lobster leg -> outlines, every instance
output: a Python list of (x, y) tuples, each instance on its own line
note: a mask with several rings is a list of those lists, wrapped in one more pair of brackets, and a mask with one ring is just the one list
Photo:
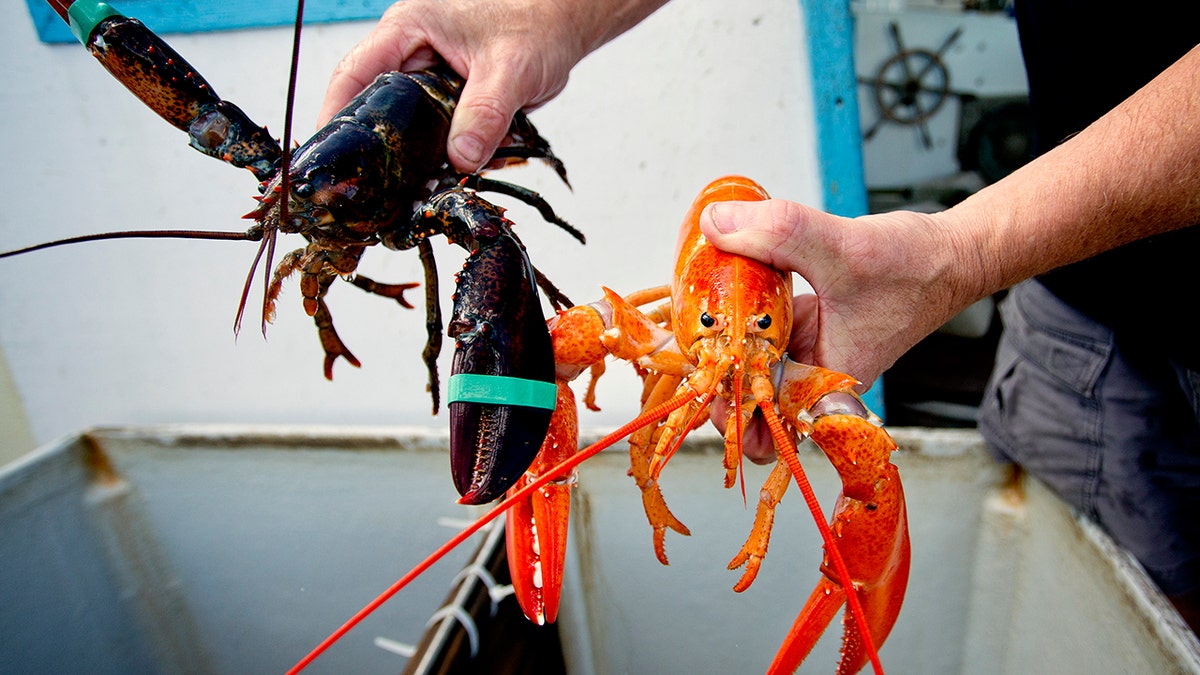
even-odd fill
[(415, 308), (404, 296), (405, 291), (418, 287), (420, 283), (410, 282), (398, 284), (389, 284), (377, 282), (362, 275), (356, 275), (349, 281), (355, 286), (369, 293), (394, 300), (403, 307), (407, 309)]
[(548, 277), (535, 267), (534, 272), (537, 285), (546, 295), (547, 299), (551, 304), (555, 311), (562, 311), (570, 307), (574, 304), (557, 286), (552, 283)]
[[(284, 256), (275, 269), (268, 289), (264, 306), (264, 320), (270, 320), (274, 315), (274, 305), (284, 282), (293, 272), (301, 271), (301, 288), (304, 309), (314, 320), (325, 356), (324, 363), (324, 376), (332, 381), (334, 363), (340, 357), (357, 368), (362, 364), (350, 351), (341, 339), (334, 326), (332, 316), (324, 299), (332, 282), (341, 275), (351, 273), (355, 268), (362, 252), (361, 248), (333, 251), (324, 250), (313, 243), (304, 249), (297, 249)], [(384, 285), (366, 279), (359, 287), (386, 297), (391, 297), (406, 306), (402, 292), (413, 285)]]
[[(655, 372), (655, 380), (648, 381), (642, 404), (643, 411), (655, 408), (673, 397), (679, 384), (693, 368), (684, 355), (674, 348), (669, 333), (655, 319), (639, 310), (636, 306), (660, 300), (669, 292), (665, 286), (632, 294), (625, 298), (604, 287), (604, 303), (611, 313), (609, 321), (611, 328), (603, 333), (601, 340), (609, 354)], [(654, 449), (660, 440), (664, 424), (660, 421), (637, 430), (630, 437), (630, 474), (641, 491), (644, 509), (652, 531), (655, 555), (662, 564), (668, 564), (665, 548), (665, 535), (667, 528), (687, 537), (691, 531), (668, 509), (652, 461)], [(690, 404), (686, 403), (672, 411), (670, 417), (685, 415), (699, 423)]]
[(422, 352), (422, 358), (428, 373), (427, 389), (431, 394), (433, 414), (437, 414), (440, 404), (440, 382), (437, 364), (437, 359), (442, 349), (442, 318), (437, 271), (432, 246), (427, 239), (421, 239), (416, 245), (424, 272), (426, 296), (426, 326), (427, 340)]
[(264, 320), (269, 322), (274, 320), (276, 313), (275, 306), (282, 289), (283, 282), (304, 264), (306, 248), (301, 248), (292, 251), (283, 256), (273, 272), (272, 280), (265, 295), (266, 299), (264, 307)]
[[(649, 355), (661, 346), (664, 334), (629, 302), (605, 288), (607, 300), (561, 312), (549, 322), (557, 374), (557, 403), (547, 436), (532, 466), (508, 492), (509, 498), (575, 453), (578, 446), (577, 406), (568, 382), (589, 369), (593, 375), (586, 400), (593, 409), (595, 380), (603, 373), (603, 360), (613, 349), (633, 359)], [(570, 501), (569, 493), (576, 480), (574, 473), (554, 479), (538, 491), (516, 502), (509, 512), (506, 536), (515, 595), (527, 617), (538, 624), (556, 620), (565, 560)], [(655, 427), (652, 419), (634, 433), (630, 441), (631, 471), (643, 493), (643, 503), (654, 530), (655, 550), (665, 565), (664, 532), (668, 527), (686, 535), (690, 532), (668, 510), (655, 481), (649, 478), (649, 448)], [(653, 409), (670, 401), (680, 377), (660, 377), (642, 408)], [(638, 301), (660, 299), (664, 292), (660, 288), (637, 296)], [(678, 367), (673, 356), (662, 357)]]
[[(669, 564), (665, 549), (665, 532), (670, 529), (684, 536), (690, 536), (690, 531), (669, 509), (662, 494), (658, 478), (651, 475), (651, 458), (662, 427), (658, 425), (649, 425), (632, 434), (629, 441), (630, 451), (630, 474), (641, 492), (644, 510), (652, 530), (654, 551), (657, 558), (664, 565)], [(643, 403), (643, 410), (654, 407), (673, 397), (680, 381), (680, 377), (661, 377), (657, 382)]]
[[(332, 368), (338, 358), (343, 358), (357, 368), (361, 365), (338, 335), (333, 323), (332, 316), (324, 299), (333, 280), (346, 273), (342, 268), (348, 266), (351, 271), (356, 268), (360, 252), (334, 254), (311, 245), (305, 249), (294, 250), (283, 257), (275, 269), (267, 292), (264, 308), (264, 320), (272, 321), (275, 314), (275, 303), (281, 291), (283, 282), (298, 269), (302, 275), (301, 287), (306, 311), (314, 319), (325, 356), (324, 371), (326, 379), (332, 379)], [(404, 292), (416, 287), (417, 283), (383, 284), (360, 275), (350, 279), (355, 286), (367, 292), (394, 300), (406, 308), (414, 307), (404, 298)]]
[(749, 588), (756, 577), (763, 559), (766, 555), (774, 520), (775, 510), (790, 484), (792, 476), (784, 461), (777, 461), (761, 490), (754, 523), (750, 535), (740, 551), (728, 564), (728, 569), (733, 570), (746, 565), (743, 575), (733, 587), (734, 591), (741, 592)]
[(551, 150), (548, 142), (540, 134), (526, 115), (522, 112), (518, 111), (514, 117), (508, 132), (514, 144), (497, 149), (493, 159), (520, 158), (518, 159), (539, 158), (552, 168), (567, 186), (571, 186), (566, 174), (565, 166), (554, 154)]
[(470, 175), (463, 182), (463, 186), (469, 188), (481, 191), (495, 192), (515, 198), (537, 209), (545, 220), (563, 229), (579, 241), (585, 244), (585, 237), (582, 232), (559, 217), (548, 203), (536, 192), (520, 186), (475, 175)]
[(338, 334), (334, 326), (331, 314), (323, 297), (333, 279), (329, 279), (322, 284), (322, 290), (320, 295), (316, 300), (316, 309), (313, 315), (314, 322), (318, 330), (318, 335), (325, 353), (324, 366), (324, 374), (327, 380), (332, 380), (334, 364), (338, 358), (342, 358), (355, 367), (361, 367), (361, 362), (351, 353)]
[[(691, 368), (685, 357), (673, 347), (670, 333), (659, 325), (659, 321), (639, 310), (638, 306), (662, 299), (670, 292), (666, 286), (637, 292), (626, 298), (604, 287), (604, 299), (591, 305), (575, 307), (561, 313), (551, 322), (555, 354), (560, 376), (572, 379), (590, 367), (594, 375), (584, 402), (595, 410), (594, 395), (595, 380), (603, 370), (603, 358), (609, 354), (642, 368), (649, 367), (654, 372), (653, 379), (645, 379), (646, 391), (642, 403), (643, 410), (649, 410), (671, 398), (680, 380)], [(670, 529), (689, 536), (689, 529), (671, 513), (664, 500), (656, 477), (651, 475), (650, 456), (662, 425), (655, 423), (640, 428), (630, 437), (630, 473), (641, 491), (645, 511), (652, 529), (656, 557), (666, 565), (665, 530)]]

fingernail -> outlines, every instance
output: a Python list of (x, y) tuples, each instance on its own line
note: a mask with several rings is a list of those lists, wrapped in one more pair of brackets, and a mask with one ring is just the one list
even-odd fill
[(451, 139), (450, 143), (459, 155), (473, 167), (477, 168), (481, 166), (483, 162), (483, 150), (482, 145), (477, 138), (468, 134), (461, 134)]
[[(723, 217), (727, 212), (726, 206), (718, 203), (712, 203), (707, 208), (707, 215), (714, 229), (722, 234), (731, 232), (736, 230), (736, 224), (729, 218)], [(718, 216), (718, 210), (722, 212)]]

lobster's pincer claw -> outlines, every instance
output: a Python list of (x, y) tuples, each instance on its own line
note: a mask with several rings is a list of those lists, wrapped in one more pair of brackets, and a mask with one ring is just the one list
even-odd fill
[[(568, 475), (559, 477), (514, 505), (508, 513), (506, 524), (506, 547), (514, 594), (527, 618), (538, 625), (555, 622), (559, 606), (566, 555), (570, 505), (570, 492), (576, 481), (576, 473), (573, 469)], [(578, 446), (578, 427), (575, 396), (564, 380), (558, 384), (558, 401), (555, 413), (541, 450), (529, 470), (509, 492), (510, 496), (574, 454)]]
[(852, 617), (849, 608), (844, 622), (842, 658), (837, 673), (857, 673), (874, 657), (862, 635), (869, 632), (873, 647), (885, 643), (901, 610), (909, 576), (911, 552), (904, 495), (897, 467), (889, 460), (898, 445), (851, 390), (856, 381), (850, 376), (785, 359), (779, 393), (781, 405), (794, 417), (798, 406), (812, 416), (808, 434), (837, 470), (843, 486), (829, 524), (849, 580), (842, 579), (827, 547), (821, 577), (796, 619), (768, 672), (791, 673), (799, 666), (843, 605), (856, 600), (861, 617)]
[[(450, 380), (451, 473), (462, 504), (482, 504), (495, 500), (516, 483), (533, 461), (548, 428), (552, 410), (533, 403), (553, 400), (553, 384), (547, 389), (529, 385), (547, 384), (543, 382), (489, 375), (475, 376), (469, 373), (455, 373)], [(456, 351), (455, 367), (458, 362)]]
[[(81, 34), (77, 36), (93, 56), (119, 81), (152, 110), (173, 126), (188, 133), (191, 146), (203, 153), (236, 166), (250, 169), (259, 180), (264, 180), (272, 173), (282, 153), (279, 143), (262, 127), (257, 125), (237, 106), (220, 98), (209, 83), (182, 56), (138, 20), (123, 16), (104, 5), (104, 12), (92, 18), (97, 21), (80, 27)], [(76, 3), (80, 8), (88, 3)]]
[(521, 244), (508, 231), (505, 223), (485, 238), (478, 234), (488, 228), (474, 228), (477, 246), (460, 271), (449, 333), (456, 341), (449, 392), (451, 467), (454, 482), (465, 504), (488, 503), (501, 495), (519, 479), (532, 462), (545, 437), (555, 405), (555, 368), (552, 348), (532, 270)]

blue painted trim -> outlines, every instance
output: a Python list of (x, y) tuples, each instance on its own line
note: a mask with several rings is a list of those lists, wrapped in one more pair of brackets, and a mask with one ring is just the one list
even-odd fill
[[(818, 155), (824, 195), (824, 210), (838, 215), (853, 217), (867, 214), (868, 206), (864, 173), (854, 54), (854, 19), (850, 9), (850, 0), (801, 0), (801, 5), (807, 31), (818, 146)], [(884, 417), (883, 384), (879, 379), (862, 398), (875, 413)]]
[(825, 196), (824, 210), (840, 215), (852, 217), (867, 214), (867, 196), (863, 168), (862, 146), (853, 51), (853, 22), (849, 0), (805, 0), (801, 3), (805, 10), (809, 39), (809, 52), (822, 178)]
[[(294, 0), (112, 0), (111, 4), (123, 15), (139, 19), (157, 34), (201, 32), (294, 24), (296, 6)], [(394, 0), (324, 0), (307, 3), (305, 11), (305, 23), (322, 23), (340, 21), (377, 19)], [(44, 0), (26, 0), (33, 24), (40, 40), (49, 43), (75, 42), (68, 27)]]

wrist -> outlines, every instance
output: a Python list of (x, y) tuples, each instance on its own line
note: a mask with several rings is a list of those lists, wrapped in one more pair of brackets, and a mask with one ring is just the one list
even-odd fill
[(938, 297), (945, 316), (939, 318), (938, 326), (975, 302), (1006, 287), (997, 274), (1000, 259), (996, 254), (990, 223), (971, 217), (961, 217), (951, 210), (931, 214), (922, 214), (926, 219), (923, 226), (930, 239), (926, 244), (929, 255), (927, 277), (923, 282), (934, 297)]
[(962, 307), (1000, 291), (1016, 280), (1008, 280), (1002, 270), (1003, 256), (998, 252), (999, 247), (992, 224), (988, 221), (980, 219), (970, 219), (956, 227), (951, 227), (958, 259), (960, 260), (960, 273), (955, 281), (963, 296)]

